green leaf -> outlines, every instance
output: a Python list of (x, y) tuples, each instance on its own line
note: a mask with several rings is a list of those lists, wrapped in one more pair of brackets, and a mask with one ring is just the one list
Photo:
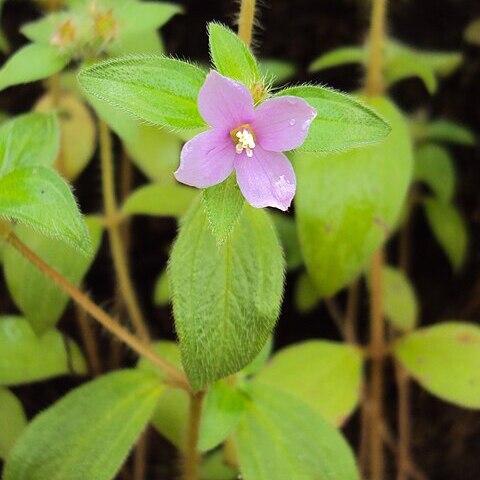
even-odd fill
[(312, 311), (320, 302), (320, 298), (314, 284), (306, 272), (302, 272), (297, 278), (295, 283), (294, 298), (295, 306), (297, 310), (301, 313), (307, 313)]
[(342, 425), (358, 405), (361, 387), (363, 359), (360, 350), (352, 346), (335, 342), (315, 340), (305, 342), (287, 347), (276, 353), (264, 369), (255, 377), (255, 381), (273, 386), (305, 402), (324, 419), (337, 426)]
[(476, 325), (458, 321), (448, 321), (416, 331), (398, 340), (394, 347), (394, 355), (420, 384), (424, 388), (432, 394), (442, 399), (466, 408), (480, 409), (480, 328)]
[(329, 297), (348, 284), (360, 273), (379, 246), (384, 243), (394, 228), (398, 220), (410, 181), (412, 170), (412, 156), (410, 136), (401, 113), (386, 99), (379, 98), (371, 100), (372, 105), (392, 124), (392, 131), (385, 141), (379, 144), (342, 153), (325, 155), (297, 154), (294, 159), (297, 177), (296, 214), (300, 243), (307, 270), (317, 289), (319, 295)]
[(72, 391), (34, 419), (17, 442), (6, 463), (3, 480), (65, 480), (111, 480), (118, 471), (132, 447), (149, 420), (162, 390), (155, 376), (138, 371), (124, 370), (103, 376)]
[(282, 60), (270, 59), (265, 59), (260, 61), (258, 65), (261, 77), (267, 80), (267, 83), (270, 82), (274, 85), (277, 85), (283, 83), (288, 80), (296, 74), (296, 68), (294, 64)]
[(2, 125), (0, 129), (0, 177), (8, 173), (17, 168), (21, 168), (39, 166), (43, 166), (47, 167), (52, 166), (59, 150), (60, 133), (58, 123), (55, 114), (28, 113), (15, 118)]
[(27, 419), (21, 403), (14, 394), (7, 389), (0, 387), (0, 459), (5, 459), (19, 436), (27, 425)]
[(265, 364), (268, 360), (271, 354), (273, 347), (273, 339), (274, 338), (270, 337), (265, 344), (260, 352), (253, 361), (244, 368), (242, 370), (240, 373), (243, 376), (250, 376), (255, 374), (262, 369)]
[(259, 81), (259, 70), (256, 60), (245, 43), (231, 30), (222, 24), (211, 22), (208, 26), (210, 55), (211, 55), (212, 62), (218, 72), (228, 77), (241, 82), (250, 88), (255, 83)]
[(198, 203), (185, 217), (171, 255), (169, 273), (173, 302), (176, 329), (179, 338), (183, 365), (194, 389), (199, 389), (213, 381), (239, 371), (251, 361), (260, 351), (269, 337), (278, 316), (283, 286), (283, 255), (272, 225), (265, 211), (245, 205), (234, 231), (228, 240), (218, 245), (208, 226), (208, 221), (202, 205)]
[(480, 18), (476, 18), (478, 19), (473, 20), (467, 27), (464, 32), (464, 38), (466, 42), (471, 43), (475, 45), (480, 45)]
[(135, 215), (169, 216), (178, 217), (184, 215), (194, 200), (198, 195), (198, 191), (188, 187), (176, 184), (168, 185), (151, 184), (140, 188), (133, 192), (126, 200), (121, 210), (126, 214)]
[(233, 173), (224, 182), (203, 190), (203, 200), (208, 221), (211, 231), (219, 244), (221, 244), (227, 240), (233, 231), (242, 211), (245, 200), (237, 184), (236, 177)]
[(423, 135), (427, 140), (441, 142), (446, 142), (463, 145), (467, 145), (471, 146), (475, 144), (475, 136), (473, 132), (465, 127), (456, 123), (445, 120), (437, 120), (439, 121), (430, 122), (425, 125)]
[(428, 185), (436, 197), (440, 200), (446, 203), (450, 202), (454, 196), (456, 177), (454, 163), (448, 151), (444, 148), (438, 145), (427, 143), (419, 147), (415, 153), (415, 164), (414, 179), (424, 182)]
[[(44, 333), (53, 327), (61, 317), (70, 299), (66, 294), (11, 246), (7, 244), (4, 253), (4, 272), (9, 291), (17, 305), (24, 314), (34, 330), (38, 335)], [(78, 255), (74, 248), (67, 244), (44, 236), (23, 226), (16, 227), (15, 232), (19, 238), (48, 264), (55, 268), (61, 275), (75, 285), (79, 285), (93, 262), (99, 247), (103, 230), (101, 220), (91, 216), (86, 221), (92, 243), (92, 255), (89, 257)]]
[(76, 248), (86, 255), (91, 255), (91, 246), (87, 228), (78, 208), (74, 197), (67, 183), (54, 171), (44, 167), (18, 168), (0, 179), (0, 218), (13, 219), (47, 236), (62, 240)]
[(167, 270), (163, 270), (157, 279), (154, 289), (154, 304), (160, 306), (164, 306), (168, 304), (171, 300), (171, 296), (170, 289), (168, 281)]
[(208, 392), (205, 400), (200, 427), (199, 451), (204, 452), (213, 449), (226, 440), (238, 424), (245, 410), (247, 397), (235, 387), (225, 382), (218, 382), (211, 387)]
[(238, 480), (238, 470), (230, 466), (225, 462), (223, 452), (221, 451), (216, 451), (211, 454), (203, 458), (200, 468), (200, 480)]
[(383, 272), (383, 289), (385, 316), (396, 329), (402, 331), (407, 331), (412, 330), (416, 326), (418, 315), (418, 303), (414, 289), (409, 280), (401, 271), (392, 267), (384, 267)]
[(77, 345), (73, 341), (56, 330), (51, 330), (40, 336), (36, 335), (29, 324), (24, 318), (12, 316), (2, 316), (0, 320), (0, 350), (2, 354), (0, 358), (0, 385), (15, 385), (39, 381), (66, 374), (86, 374), (87, 369), (85, 361)]
[(338, 430), (330, 425), (306, 404), (274, 388), (259, 384), (253, 384), (249, 390), (251, 398), (247, 406), (247, 411), (240, 421), (235, 437), (242, 476), (245, 480), (317, 480), (355, 480), (359, 478), (352, 451)]
[(290, 95), (303, 98), (317, 111), (317, 115), (310, 127), (307, 139), (298, 150), (308, 152), (334, 152), (364, 145), (376, 143), (386, 138), (392, 128), (373, 110), (361, 102), (348, 95), (323, 87), (307, 85), (287, 88), (279, 92), (278, 95)]
[(59, 27), (66, 22), (70, 21), (75, 29), (77, 21), (76, 23), (77, 18), (68, 12), (61, 11), (51, 13), (39, 19), (32, 22), (29, 22), (23, 25), (20, 30), (23, 35), (36, 44), (41, 44), (50, 45), (53, 38)]
[(282, 213), (269, 212), (281, 241), (284, 250), (287, 269), (291, 271), (297, 269), (303, 265), (303, 260), (298, 239), (297, 230), (294, 218)]
[(20, 49), (12, 56), (7, 61), (0, 70), (0, 90), (15, 85), (32, 82), (46, 78), (62, 70), (68, 63), (70, 59), (55, 46), (35, 44), (30, 44)]
[(343, 47), (327, 52), (316, 59), (309, 67), (309, 72), (315, 72), (334, 67), (355, 63), (364, 64), (367, 58), (367, 52), (363, 47), (353, 46)]
[(468, 237), (468, 233), (466, 224), (458, 210), (454, 206), (429, 197), (424, 202), (425, 212), (432, 231), (441, 247), (442, 247), (448, 257), (453, 268), (457, 271), (463, 264), (467, 253)]
[(103, 100), (137, 117), (150, 123), (175, 129), (201, 128), (205, 123), (198, 112), (197, 103), (197, 98), (199, 91), (205, 80), (205, 72), (192, 64), (159, 56), (147, 55), (145, 56), (132, 56), (114, 59), (92, 65), (81, 70), (78, 78), (81, 85), (91, 97)]

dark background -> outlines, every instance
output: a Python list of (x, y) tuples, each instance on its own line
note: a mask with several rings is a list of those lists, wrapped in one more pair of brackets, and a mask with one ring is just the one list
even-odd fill
[[(390, 93), (398, 104), (408, 113), (423, 109), (434, 118), (445, 118), (462, 123), (480, 134), (480, 48), (463, 43), (463, 30), (470, 21), (480, 16), (480, 2), (476, 0), (391, 0), (389, 11), (389, 33), (396, 38), (423, 49), (463, 51), (465, 61), (457, 73), (441, 82), (438, 93), (431, 99), (420, 81), (413, 79), (399, 83)], [(288, 60), (296, 64), (299, 73), (293, 81), (315, 81), (348, 91), (358, 89), (362, 85), (363, 73), (359, 66), (347, 66), (312, 75), (306, 73), (308, 64), (320, 54), (336, 47), (362, 43), (368, 30), (369, 2), (364, 0), (264, 0), (260, 6), (258, 26), (255, 31), (254, 49), (260, 57)], [(449, 147), (455, 157), (459, 177), (456, 201), (468, 221), (471, 239), (467, 264), (458, 275), (453, 274), (445, 257), (433, 239), (421, 214), (414, 215), (412, 278), (422, 303), (421, 323), (425, 325), (451, 318), (480, 322), (480, 150), (478, 140), (476, 147)], [(434, 398), (415, 386), (412, 395), (414, 458), (431, 480), (480, 480), (480, 415), (452, 406)], [(151, 302), (153, 284), (167, 258), (165, 253), (176, 232), (176, 224), (172, 221), (139, 218), (133, 222), (132, 269), (138, 292), (155, 334), (162, 338), (173, 338), (171, 313), (166, 309), (153, 308)], [(187, 14), (174, 18), (163, 30), (168, 51), (177, 55), (208, 62), (206, 23), (214, 19), (231, 25), (235, 23), (238, 2), (227, 0), (183, 0)], [(295, 312), (292, 302), (293, 276), (287, 278), (286, 296), (276, 333), (276, 348), (294, 342), (315, 337), (339, 339), (325, 308), (320, 307), (311, 314), (302, 316)], [(60, 379), (16, 389), (31, 416), (46, 407), (78, 382), (68, 379)], [(107, 241), (86, 283), (95, 296), (107, 309), (113, 306), (114, 293)], [(20, 24), (37, 17), (39, 13), (31, 3), (21, 0), (11, 0), (6, 3), (2, 25), (15, 49), (25, 41), (18, 31)], [(175, 471), (174, 450), (151, 431), (150, 435), (149, 478), (170, 479)], [(102, 205), (98, 162), (93, 162), (77, 183), (76, 191), (85, 212), (100, 211)], [(39, 83), (14, 88), (0, 94), (0, 108), (13, 114), (28, 110), (43, 90)], [(396, 394), (392, 369), (387, 370), (386, 408), (390, 414), (389, 423), (394, 428)], [(347, 425), (347, 433), (353, 445), (358, 445), (358, 418), (357, 414)], [(75, 335), (74, 309), (69, 308), (60, 326)], [(362, 331), (366, 333), (368, 302), (362, 302)], [(2, 312), (15, 310), (4, 294), (0, 300)], [(96, 330), (106, 353), (109, 345), (106, 335)], [(395, 239), (388, 252), (390, 260), (395, 262)], [(135, 182), (140, 185), (146, 180), (136, 171)], [(388, 479), (394, 478), (394, 463), (390, 462)], [(127, 352), (123, 352), (126, 364), (134, 360)]]

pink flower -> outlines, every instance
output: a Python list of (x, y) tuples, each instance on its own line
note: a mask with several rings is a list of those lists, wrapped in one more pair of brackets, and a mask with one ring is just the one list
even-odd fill
[(245, 86), (212, 70), (208, 75), (199, 93), (198, 104), (200, 113), (211, 129), (198, 135), (186, 143), (182, 149), (180, 165), (175, 174), (177, 180), (185, 184), (201, 188), (206, 188), (222, 182), (235, 170), (238, 184), (247, 201), (253, 206), (259, 208), (270, 206), (284, 210), (288, 209), (295, 194), (296, 182), (294, 171), (288, 159), (282, 152), (297, 148), (305, 141), (309, 127), (316, 115), (316, 111), (303, 99), (292, 96), (283, 96), (267, 100), (255, 108), (251, 93)]

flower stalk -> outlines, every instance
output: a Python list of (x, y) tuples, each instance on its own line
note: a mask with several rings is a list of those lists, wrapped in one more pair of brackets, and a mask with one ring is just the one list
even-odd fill
[(255, 15), (256, 0), (242, 0), (241, 5), (238, 24), (239, 26), (238, 31), (238, 35), (244, 42), (248, 46), (250, 46), (252, 40), (252, 36), (253, 26)]

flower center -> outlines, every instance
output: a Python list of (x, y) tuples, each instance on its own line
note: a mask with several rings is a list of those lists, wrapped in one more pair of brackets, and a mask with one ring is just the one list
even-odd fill
[(251, 158), (253, 155), (253, 150), (255, 147), (255, 140), (253, 131), (249, 124), (243, 124), (238, 127), (230, 132), (231, 135), (236, 146), (236, 153), (241, 154), (245, 150), (248, 157)]

